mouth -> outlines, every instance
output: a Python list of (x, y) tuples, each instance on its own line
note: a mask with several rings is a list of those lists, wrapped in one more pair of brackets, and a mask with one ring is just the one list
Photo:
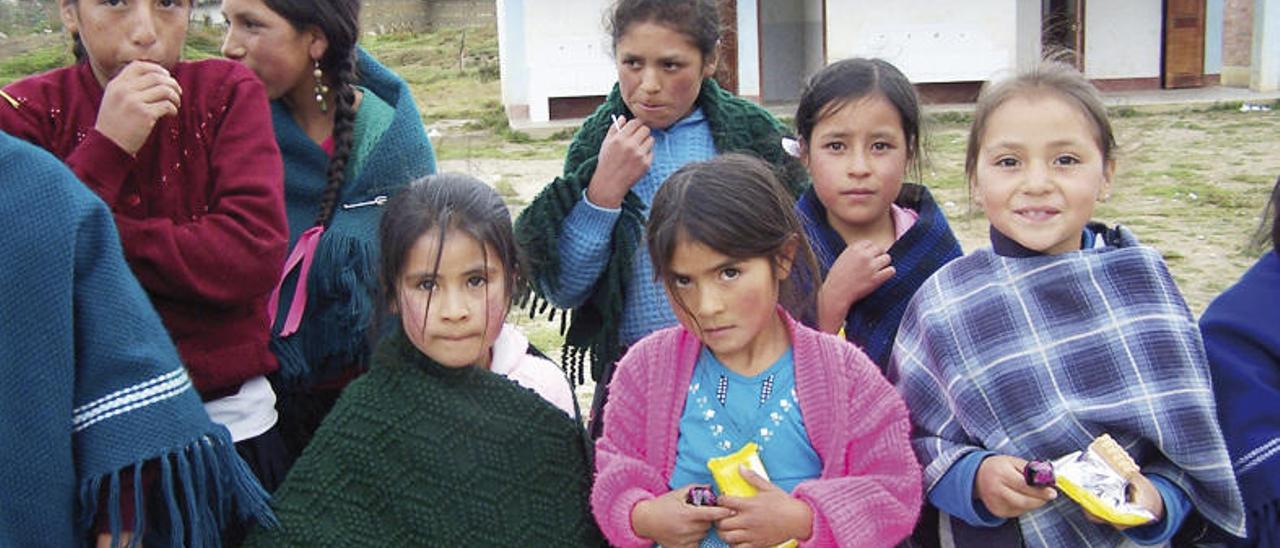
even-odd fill
[(479, 336), (475, 334), (469, 334), (467, 335), (438, 335), (436, 338), (443, 341), (452, 342), (457, 342), (468, 341)]
[(877, 193), (873, 189), (859, 188), (855, 188), (840, 192), (840, 195), (855, 198), (864, 198), (873, 196)]
[(1014, 213), (1019, 217), (1030, 222), (1044, 222), (1052, 219), (1060, 213), (1060, 209), (1046, 206), (1038, 207), (1026, 207), (1014, 209)]
[(636, 104), (636, 106), (639, 110), (646, 111), (656, 111), (664, 109), (664, 105), (648, 103), (641, 102)]
[(734, 327), (730, 325), (731, 326), (721, 326), (705, 328), (703, 329), (703, 333), (704, 337), (713, 337), (717, 336), (722, 335), (730, 331)]

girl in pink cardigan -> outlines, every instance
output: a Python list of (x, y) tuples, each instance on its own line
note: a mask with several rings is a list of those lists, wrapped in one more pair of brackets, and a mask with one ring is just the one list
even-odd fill
[[(683, 167), (670, 177), (655, 196), (647, 231), (648, 249), (681, 325), (651, 334), (631, 348), (620, 362), (605, 411), (605, 429), (597, 445), (597, 475), (591, 498), (593, 513), (612, 545), (624, 546), (736, 545), (772, 546), (794, 538), (805, 545), (892, 546), (911, 533), (921, 504), (920, 471), (909, 443), (909, 420), (906, 405), (861, 350), (837, 337), (812, 330), (794, 320), (787, 310), (811, 310), (815, 266), (791, 199), (766, 165), (752, 157), (729, 154)], [(706, 460), (734, 453), (748, 443), (757, 443), (769, 480), (741, 468), (742, 477), (760, 491), (754, 498), (719, 496), (718, 506), (695, 506), (685, 501), (692, 486), (712, 483)]]

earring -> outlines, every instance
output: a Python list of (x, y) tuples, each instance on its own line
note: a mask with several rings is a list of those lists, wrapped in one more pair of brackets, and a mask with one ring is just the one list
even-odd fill
[(327, 112), (327, 104), (324, 96), (329, 92), (328, 86), (323, 83), (323, 73), (320, 67), (319, 60), (315, 60), (313, 74), (315, 82), (314, 84), (315, 100), (319, 104), (321, 112)]

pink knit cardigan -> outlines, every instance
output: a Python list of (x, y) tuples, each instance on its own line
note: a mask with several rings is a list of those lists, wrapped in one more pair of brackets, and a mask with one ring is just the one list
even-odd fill
[[(820, 478), (800, 483), (791, 494), (809, 504), (813, 510), (812, 535), (805, 546), (891, 546), (909, 535), (917, 519), (922, 499), (921, 471), (909, 442), (910, 419), (903, 400), (860, 349), (840, 338), (804, 327), (779, 308), (790, 333), (794, 357), (797, 395), (808, 435), (823, 464)], [(656, 332), (634, 345), (620, 362), (610, 386), (610, 397), (604, 411), (604, 433), (597, 443), (596, 478), (591, 497), (592, 512), (609, 541), (616, 546), (651, 546), (652, 541), (636, 536), (629, 519), (634, 505), (670, 491), (668, 483), (676, 458), (679, 421), (701, 344), (694, 334), (679, 326)]]

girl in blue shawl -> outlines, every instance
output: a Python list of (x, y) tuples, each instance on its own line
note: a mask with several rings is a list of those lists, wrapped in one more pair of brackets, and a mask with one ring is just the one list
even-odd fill
[[(1070, 66), (1052, 63), (985, 89), (978, 100), (966, 156), (966, 171), (975, 200), (990, 220), (992, 246), (951, 262), (926, 281), (908, 306), (894, 346), (890, 373), (912, 412), (914, 449), (923, 466), (928, 501), (941, 512), (933, 523), (924, 523), (941, 543), (962, 546), (1100, 546), (1167, 543), (1195, 513), (1237, 536), (1245, 532), (1242, 504), (1216, 417), (1213, 392), (1197, 326), (1158, 252), (1138, 244), (1129, 231), (1089, 222), (1097, 202), (1108, 196), (1114, 171), (1114, 138), (1097, 90)], [(1155, 521), (1122, 531), (1085, 513), (1082, 507), (1050, 488), (1029, 486), (1022, 473), (1027, 459), (1055, 459), (1082, 449), (1106, 432), (1141, 466), (1130, 485), (1131, 502), (1149, 510)]]
[(345, 385), (366, 369), (371, 349), (366, 334), (373, 312), (371, 296), (376, 284), (376, 232), (384, 202), (409, 182), (435, 172), (435, 158), (414, 101), (405, 82), (357, 46), (359, 0), (223, 0), (222, 10), (229, 22), (222, 53), (249, 66), (264, 82), (272, 102), (273, 124), (284, 162), (286, 207), (290, 230), (290, 256), (270, 307), (273, 317), (273, 348), (281, 367), (273, 382), (280, 397), (281, 430), (293, 456), (299, 455)]
[(1280, 182), (1278, 178), (1259, 234), (1270, 248), (1238, 282), (1213, 301), (1202, 316), (1200, 321), (1218, 403), (1218, 413), (1247, 510), (1247, 539), (1233, 544), (1241, 546), (1280, 547), (1280, 308), (1275, 307), (1280, 300), (1280, 223), (1272, 215), (1280, 218)]

